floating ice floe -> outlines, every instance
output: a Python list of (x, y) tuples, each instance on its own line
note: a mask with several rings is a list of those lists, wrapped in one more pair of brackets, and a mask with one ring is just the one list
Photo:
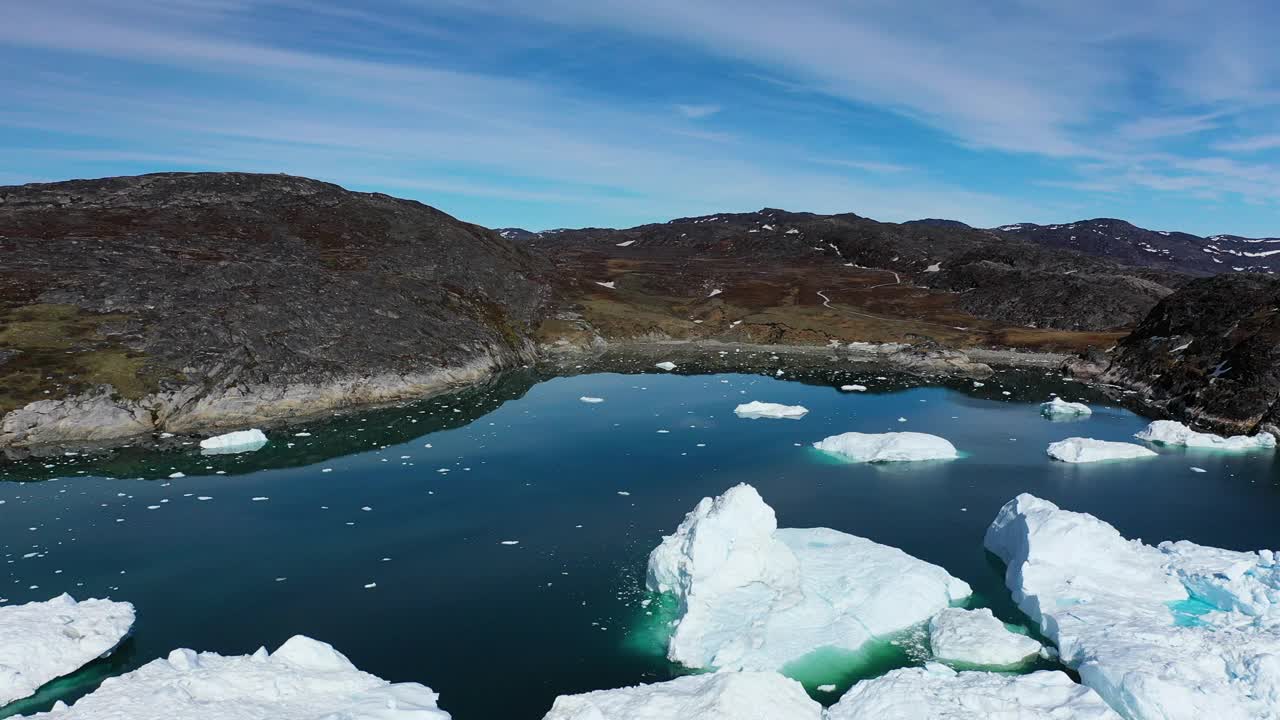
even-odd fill
[(943, 665), (932, 663), (922, 668), (905, 668), (892, 671), (883, 676), (857, 683), (828, 711), (827, 720), (987, 720), (994, 717), (1015, 720), (1121, 720), (1093, 690), (1076, 683), (1065, 672), (1041, 671), (1022, 676), (985, 672), (957, 672)]
[(823, 720), (823, 707), (808, 697), (800, 683), (772, 672), (694, 674), (666, 682), (557, 697), (545, 720)]
[(1280, 717), (1280, 566), (1273, 551), (1235, 552), (1178, 541), (1152, 547), (1123, 537), (1114, 527), (1088, 514), (1066, 511), (1047, 501), (1023, 493), (1003, 507), (986, 533), (985, 546), (1008, 564), (1006, 582), (1017, 604), (1057, 646), (1063, 663), (1079, 671), (1082, 682), (1096, 690), (1118, 713), (1132, 720), (1251, 719)]
[(840, 390), (846, 392), (863, 392), (867, 390), (866, 386), (855, 384), (851, 384), (849, 385), (844, 385), (840, 387)]
[(946, 439), (929, 434), (913, 432), (895, 432), (876, 434), (850, 432), (839, 435), (831, 436), (813, 444), (816, 449), (833, 454), (852, 462), (896, 462), (953, 459), (959, 457), (957, 449)]
[(1242, 435), (1227, 437), (1194, 431), (1182, 423), (1166, 420), (1153, 421), (1146, 429), (1134, 435), (1136, 438), (1149, 442), (1167, 445), (1237, 451), (1276, 448), (1276, 437), (1268, 432), (1261, 432), (1253, 436)]
[(1158, 455), (1150, 449), (1131, 443), (1104, 441), (1087, 438), (1074, 437), (1051, 443), (1047, 449), (1047, 454), (1054, 459), (1070, 463), (1084, 463), (1152, 457)]
[(797, 405), (792, 406), (756, 401), (738, 405), (735, 409), (735, 413), (738, 417), (748, 419), (801, 419), (809, 412), (807, 408)]
[(47, 601), (0, 607), (0, 706), (31, 695), (48, 682), (74, 672), (89, 663), (112, 652), (129, 633), (135, 620), (135, 609), (130, 603), (96, 599), (78, 602), (69, 595), (64, 594)]
[(273, 720), (316, 720), (323, 717), (345, 720), (449, 720), (450, 715), (437, 707), (438, 694), (418, 683), (391, 683), (357, 669), (347, 658), (326, 643), (295, 635), (270, 655), (264, 648), (251, 655), (229, 656), (180, 649), (124, 675), (105, 680), (99, 688), (69, 707), (59, 701), (50, 712), (31, 716), (43, 720), (103, 720), (110, 717), (133, 720), (239, 720), (264, 717)]
[(203, 440), (199, 444), (204, 454), (230, 454), (256, 451), (266, 445), (268, 440), (265, 434), (259, 429), (251, 429), (214, 436)]
[(930, 643), (934, 657), (940, 661), (995, 668), (1017, 665), (1037, 656), (1042, 649), (1041, 643), (1031, 638), (1011, 631), (988, 609), (969, 610), (958, 608), (946, 608), (930, 619), (929, 631)]
[(660, 362), (656, 364), (655, 363), (655, 367), (662, 370), (670, 372), (670, 371), (674, 371), (677, 367), (675, 363), (669, 361)]
[(1056, 416), (1075, 417), (1092, 415), (1092, 410), (1087, 405), (1080, 403), (1067, 402), (1055, 396), (1051, 401), (1041, 404), (1041, 413), (1046, 416), (1052, 417)]
[(678, 602), (678, 615), (668, 647), (668, 658), (689, 667), (734, 670), (776, 670), (821, 648), (855, 652), (869, 642), (905, 630), (971, 594), (970, 586), (939, 568), (894, 548), (830, 529), (778, 529), (774, 512), (750, 485), (741, 484), (714, 498), (705, 498), (649, 556), (647, 583), (649, 590), (673, 594)]
[(580, 402), (591, 404), (598, 404), (604, 402), (603, 398), (587, 396), (583, 396), (579, 398)]

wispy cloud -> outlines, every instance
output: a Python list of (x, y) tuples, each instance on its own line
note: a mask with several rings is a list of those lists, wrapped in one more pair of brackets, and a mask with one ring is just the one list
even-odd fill
[(722, 108), (718, 105), (712, 104), (677, 104), (675, 107), (678, 113), (687, 118), (696, 119), (705, 118), (720, 112)]
[(1250, 153), (1268, 150), (1280, 149), (1280, 134), (1266, 134), (1229, 141), (1219, 142), (1214, 147), (1225, 152), (1244, 153)]

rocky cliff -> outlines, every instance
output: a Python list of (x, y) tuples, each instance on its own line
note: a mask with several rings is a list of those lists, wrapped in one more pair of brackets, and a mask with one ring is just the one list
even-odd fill
[(494, 369), (530, 361), (535, 349), (531, 338), (549, 307), (553, 271), (548, 262), (486, 229), (457, 220), (431, 207), (382, 195), (351, 192), (331, 184), (291, 176), (232, 173), (173, 173), (0, 188), (0, 416), (0, 447), (70, 440), (107, 440), (149, 431), (207, 429), (401, 398), (484, 377)]

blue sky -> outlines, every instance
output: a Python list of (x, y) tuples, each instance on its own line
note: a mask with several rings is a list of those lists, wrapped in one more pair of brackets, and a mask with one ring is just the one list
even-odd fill
[(289, 172), (419, 200), (488, 227), (626, 226), (681, 216), (772, 207), (823, 212), (855, 212), (886, 221), (947, 216), (983, 226), (1113, 216), (1158, 229), (1280, 237), (1280, 57), (1271, 37), (1280, 23), (1280, 3), (1180, 0), (975, 0), (960, 3), (911, 0), (512, 0), (318, 0), (19, 0), (6, 4), (0, 32), (0, 184), (183, 169)]

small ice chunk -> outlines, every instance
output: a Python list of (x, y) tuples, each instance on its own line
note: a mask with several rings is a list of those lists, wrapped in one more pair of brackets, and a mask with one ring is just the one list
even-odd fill
[(773, 672), (744, 672), (689, 675), (665, 682), (558, 697), (543, 720), (823, 720), (823, 708), (810, 698), (798, 682)]
[(1087, 405), (1065, 401), (1055, 396), (1051, 401), (1041, 404), (1041, 414), (1048, 416), (1087, 416), (1092, 414), (1092, 410)]
[(939, 661), (961, 663), (966, 665), (997, 668), (1018, 665), (1037, 656), (1043, 647), (1039, 642), (1027, 636), (1012, 632), (987, 608), (969, 610), (958, 608), (946, 608), (932, 618), (929, 625), (930, 643), (934, 655)]
[(720, 289), (714, 289), (709, 293), (708, 298), (714, 297), (724, 292)]
[(857, 384), (852, 384), (848, 385), (842, 385), (840, 388), (841, 391), (848, 392), (863, 392), (867, 390), (866, 386), (861, 385)]
[(596, 404), (605, 402), (603, 398), (587, 396), (583, 396), (579, 398), (580, 402), (591, 404)]
[(78, 602), (69, 595), (64, 594), (47, 601), (0, 607), (0, 706), (31, 695), (48, 682), (74, 672), (89, 663), (112, 652), (129, 633), (136, 618), (133, 604), (99, 599), (90, 599)]
[(1105, 441), (1087, 438), (1073, 437), (1049, 444), (1047, 454), (1054, 459), (1070, 463), (1084, 463), (1152, 457), (1156, 457), (1156, 453), (1144, 447), (1130, 443)]
[(957, 450), (949, 441), (937, 436), (915, 432), (896, 432), (873, 434), (851, 432), (829, 437), (813, 444), (816, 449), (836, 455), (852, 462), (895, 462), (954, 459), (960, 456)]
[(608, 289), (615, 289), (615, 281), (601, 282), (603, 281), (596, 281), (595, 284), (604, 287)]
[(877, 678), (858, 682), (828, 711), (827, 720), (988, 720), (992, 718), (1007, 718), (1011, 720), (1121, 720), (1094, 691), (1075, 682), (1065, 672), (1041, 671), (1021, 676), (987, 672), (957, 672), (943, 665), (932, 663), (922, 667), (902, 668)]
[(266, 445), (268, 440), (264, 433), (258, 429), (251, 429), (223, 434), (205, 439), (200, 442), (202, 453), (207, 455), (220, 454), (231, 454), (256, 451)]
[(618, 247), (628, 247), (635, 243), (635, 240), (629, 240), (621, 242), (614, 244)]
[(655, 367), (662, 370), (670, 372), (670, 371), (674, 371), (677, 367), (675, 363), (669, 361), (660, 362), (656, 364), (655, 363)]
[(650, 555), (646, 584), (651, 591), (674, 594), (681, 611), (668, 645), (668, 658), (689, 667), (731, 670), (776, 670), (823, 647), (854, 653), (872, 641), (913, 626), (972, 593), (968, 585), (939, 568), (893, 548), (827, 528), (778, 529), (774, 513), (752, 486), (741, 484), (714, 499), (706, 497)]
[(1153, 422), (1145, 429), (1134, 436), (1148, 442), (1167, 445), (1235, 451), (1258, 449), (1271, 449), (1276, 447), (1276, 437), (1268, 432), (1261, 432), (1253, 436), (1242, 435), (1227, 437), (1194, 431), (1180, 422), (1165, 420), (1158, 420)]
[(735, 413), (738, 417), (748, 419), (792, 419), (797, 420), (802, 418), (809, 412), (807, 408), (799, 405), (790, 406), (781, 404), (756, 401), (738, 405), (735, 409)]
[(342, 718), (346, 720), (449, 720), (450, 715), (438, 708), (436, 692), (418, 683), (391, 683), (357, 669), (348, 659), (329, 645), (303, 636), (294, 636), (270, 654), (263, 648), (251, 655), (229, 656), (180, 648), (125, 675), (107, 679), (98, 689), (69, 707), (59, 702), (51, 711), (30, 716), (42, 720), (101, 720), (108, 717), (135, 720), (237, 720), (248, 718), (271, 718), (275, 720), (300, 720), (316, 718)]

